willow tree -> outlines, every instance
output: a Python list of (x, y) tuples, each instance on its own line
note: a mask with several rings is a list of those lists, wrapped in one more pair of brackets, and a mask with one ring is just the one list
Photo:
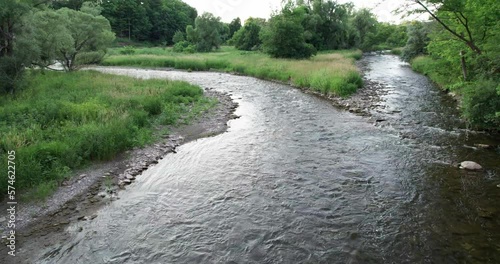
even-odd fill
[(40, 66), (46, 66), (51, 64), (53, 59), (61, 63), (66, 71), (72, 71), (77, 69), (80, 65), (94, 62), (104, 55), (106, 49), (114, 39), (114, 33), (111, 32), (111, 27), (107, 19), (100, 15), (98, 10), (85, 6), (81, 9), (87, 12), (78, 11), (66, 8), (62, 8), (56, 11), (49, 9), (35, 13), (35, 22), (37, 26), (36, 34), (38, 43), (41, 47)]

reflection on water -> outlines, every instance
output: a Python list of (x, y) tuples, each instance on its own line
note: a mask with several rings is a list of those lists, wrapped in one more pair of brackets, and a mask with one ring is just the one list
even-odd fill
[[(230, 121), (229, 131), (219, 136), (197, 140), (180, 147), (177, 154), (168, 156), (141, 176), (134, 185), (120, 194), (121, 199), (102, 209), (94, 221), (75, 223), (85, 228), (69, 241), (43, 250), (39, 255), (51, 256), (39, 259), (40, 263), (399, 263), (500, 262), (500, 228), (498, 207), (500, 155), (496, 150), (475, 150), (465, 147), (478, 143), (495, 143), (493, 139), (481, 134), (466, 134), (447, 100), (421, 76), (416, 74), (392, 56), (369, 56), (362, 61), (368, 66), (367, 77), (382, 82), (394, 93), (387, 94), (386, 106), (397, 112), (384, 113), (393, 124), (390, 128), (376, 128), (365, 119), (336, 109), (328, 102), (287, 86), (245, 77), (216, 73), (191, 73), (172, 71), (110, 68), (99, 68), (100, 71), (146, 78), (168, 78), (185, 80), (202, 86), (232, 93), (240, 105), (236, 113), (240, 119)], [(466, 159), (480, 162), (488, 171), (479, 173), (462, 172), (450, 164)], [(400, 136), (410, 130), (417, 135), (408, 140)]]

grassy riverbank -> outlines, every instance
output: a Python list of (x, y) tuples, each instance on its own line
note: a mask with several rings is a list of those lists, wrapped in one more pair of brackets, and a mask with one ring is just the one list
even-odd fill
[(0, 170), (6, 173), (0, 174), (0, 189), (7, 190), (7, 151), (16, 150), (16, 192), (23, 191), (26, 198), (37, 199), (46, 197), (74, 170), (85, 166), (92, 162), (108, 160), (125, 150), (144, 145), (153, 141), (155, 128), (161, 125), (173, 125), (189, 120), (216, 103), (204, 97), (202, 89), (184, 82), (161, 80), (139, 80), (128, 77), (111, 75), (90, 71), (68, 73), (50, 72), (31, 72), (27, 79), (27, 88), (14, 96), (0, 96), (0, 132), (2, 136), (0, 140)]
[(125, 48), (112, 49), (109, 57), (104, 60), (103, 65), (112, 66), (159, 67), (170, 67), (181, 69), (197, 71), (216, 70), (227, 72), (233, 72), (263, 79), (287, 82), (299, 87), (310, 89), (326, 94), (331, 94), (341, 96), (346, 96), (353, 93), (362, 86), (362, 79), (354, 63), (355, 59), (361, 58), (361, 51), (346, 51), (322, 52), (308, 60), (273, 59), (263, 53), (255, 51), (239, 51), (232, 47), (223, 47), (218, 52), (189, 54), (173, 52), (170, 48)]
[(482, 76), (476, 73), (477, 77), (467, 82), (463, 81), (460, 65), (448, 65), (445, 61), (434, 59), (428, 56), (420, 56), (412, 60), (411, 63), (413, 70), (426, 75), (441, 88), (450, 92), (458, 96), (462, 113), (464, 117), (470, 124), (473, 128), (500, 131), (500, 87), (498, 80), (494, 73)]

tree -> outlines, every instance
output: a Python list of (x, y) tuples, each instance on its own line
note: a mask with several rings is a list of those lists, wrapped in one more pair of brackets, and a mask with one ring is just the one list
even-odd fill
[(305, 31), (302, 23), (306, 14), (306, 9), (303, 7), (295, 7), (290, 3), (282, 9), (280, 14), (272, 16), (267, 27), (262, 30), (261, 37), (264, 51), (272, 57), (279, 58), (288, 58), (301, 59), (310, 57), (316, 53), (314, 46), (306, 42), (304, 35)]
[[(118, 36), (141, 41), (160, 42), (167, 44), (172, 44), (173, 35), (178, 31), (184, 31), (187, 25), (193, 25), (197, 15), (196, 9), (179, 0), (110, 0), (108, 1), (102, 1), (103, 12), (102, 13), (110, 22), (113, 30)], [(70, 0), (74, 2), (80, 0)]]
[(410, 9), (409, 13), (427, 13), (450, 34), (456, 39), (462, 42), (475, 53), (479, 55), (482, 53), (481, 43), (486, 39), (488, 35), (494, 33), (493, 31), (498, 31), (498, 22), (500, 18), (499, 9), (500, 11), (500, 2), (493, 0), (414, 0), (405, 7)]
[(188, 26), (186, 30), (187, 35), (188, 39), (191, 43), (196, 44), (197, 50), (201, 52), (209, 52), (214, 48), (218, 49), (221, 43), (221, 31), (223, 26), (220, 20), (220, 17), (216, 17), (210, 13), (205, 13), (195, 19), (195, 30)]
[(240, 19), (239, 17), (237, 18), (232, 20), (229, 25), (229, 38), (232, 38), (236, 32), (242, 28), (242, 24)]
[(248, 51), (257, 49), (261, 45), (262, 41), (260, 39), (259, 35), (262, 27), (266, 22), (262, 19), (249, 18), (245, 23), (245, 26), (241, 28), (236, 32), (230, 42), (233, 43), (237, 49), (242, 50), (248, 50)]
[(177, 31), (174, 35), (172, 39), (172, 41), (174, 44), (177, 43), (184, 41), (185, 41), (184, 33), (180, 31)]
[(357, 32), (358, 37), (355, 45), (363, 50), (368, 50), (377, 42), (374, 38), (378, 23), (373, 13), (372, 13), (367, 9), (362, 9), (354, 13), (354, 17), (352, 23)]
[(191, 24), (186, 27), (186, 40), (190, 43), (198, 43), (199, 39), (200, 38), (198, 33)]
[(39, 6), (44, 4), (45, 2), (41, 0), (35, 3), (30, 3), (29, 1), (7, 0), (2, 0), (0, 3), (0, 92), (5, 92), (14, 93), (19, 86), (19, 83), (23, 76), (25, 68), (31, 66), (31, 61), (35, 59), (39, 56), (39, 50), (37, 46), (33, 45), (33, 32), (34, 24), (32, 20), (32, 14), (34, 11), (34, 5)]
[(114, 32), (120, 37), (124, 37), (130, 39), (140, 40), (141, 41), (148, 40), (152, 25), (147, 14), (145, 3), (144, 1), (132, 0), (115, 0), (113, 1), (103, 1), (102, 5), (103, 9), (102, 15), (109, 19), (111, 25)]
[(39, 60), (41, 66), (46, 66), (50, 64), (52, 60), (56, 60), (60, 62), (66, 71), (72, 71), (78, 68), (82, 64), (88, 63), (95, 59), (95, 56), (103, 56), (106, 48), (114, 39), (109, 22), (103, 16), (99, 15), (96, 9), (87, 6), (83, 9), (90, 13), (63, 8), (56, 11), (49, 9), (37, 13), (34, 18), (37, 25), (38, 25), (36, 37), (40, 46), (43, 50), (42, 55)]
[(409, 23), (407, 31), (408, 39), (406, 45), (403, 50), (402, 55), (402, 59), (408, 62), (419, 55), (426, 53), (426, 48), (429, 42), (428, 31), (429, 26), (422, 22), (414, 22), (410, 24)]
[(349, 25), (348, 20), (353, 7), (351, 3), (345, 4), (340, 4), (335, 1), (313, 0), (305, 2), (304, 1), (297, 3), (306, 9), (304, 20), (302, 22), (303, 27), (304, 25), (306, 42), (313, 44), (315, 48), (321, 50), (349, 48)]

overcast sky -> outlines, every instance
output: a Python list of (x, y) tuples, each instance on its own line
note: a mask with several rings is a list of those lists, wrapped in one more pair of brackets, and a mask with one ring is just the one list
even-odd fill
[[(277, 10), (280, 6), (281, 0), (254, 0), (250, 1), (246, 0), (183, 0), (183, 1), (196, 8), (199, 14), (205, 12), (209, 12), (217, 16), (221, 17), (224, 22), (229, 22), (234, 18), (239, 17), (243, 20), (245, 20), (249, 17), (254, 17), (269, 18), (272, 10)], [(338, 0), (339, 3), (353, 2), (357, 8), (371, 8), (373, 12), (377, 15), (379, 21), (390, 22), (399, 22), (399, 15), (395, 15), (390, 13), (401, 4), (402, 0)]]

